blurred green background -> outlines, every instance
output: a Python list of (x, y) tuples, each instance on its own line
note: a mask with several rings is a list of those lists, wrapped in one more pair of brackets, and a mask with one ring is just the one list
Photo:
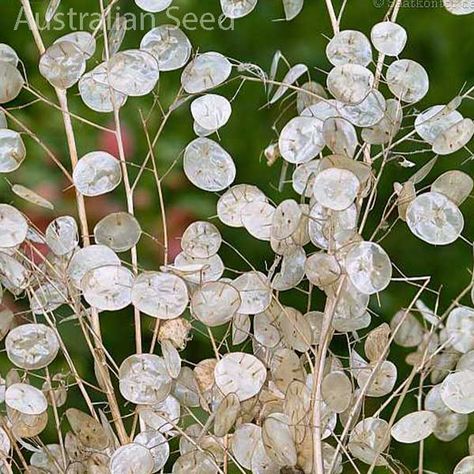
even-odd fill
[[(280, 0), (261, 0), (252, 14), (235, 22), (232, 30), (228, 23), (209, 31), (198, 26), (185, 30), (195, 49), (202, 52), (215, 50), (243, 62), (257, 64), (268, 72), (274, 52), (280, 49), (291, 64), (306, 63), (310, 69), (312, 79), (323, 84), (329, 65), (325, 57), (325, 47), (331, 32), (323, 0), (308, 0), (301, 14), (291, 22), (280, 21), (284, 15)], [(409, 42), (401, 56), (419, 61), (428, 71), (431, 81), (431, 93), (415, 107), (421, 111), (431, 105), (447, 102), (459, 92), (466, 82), (469, 88), (474, 82), (474, 16), (456, 17), (449, 14), (439, 1), (404, 2), (398, 21), (408, 30)], [(233, 102), (234, 113), (229, 123), (220, 133), (221, 143), (235, 159), (238, 171), (236, 182), (256, 184), (275, 200), (294, 195), (288, 184), (281, 194), (277, 190), (281, 163), (269, 168), (261, 152), (277, 138), (273, 125), (279, 130), (295, 112), (293, 97), (272, 108), (263, 107), (267, 99), (263, 86), (247, 82)], [(172, 254), (179, 250), (179, 236), (191, 221), (215, 216), (216, 195), (194, 189), (182, 174), (180, 156), (187, 143), (194, 138), (188, 103), (174, 112), (156, 148), (157, 163), (161, 174), (165, 172), (178, 160), (165, 180), (164, 187)], [(408, 276), (432, 276), (431, 288), (442, 289), (441, 311), (469, 283), (473, 249), (461, 240), (447, 247), (435, 248), (416, 239), (400, 222), (382, 243), (397, 266)], [(27, 205), (12, 194), (6, 179), (0, 179), (1, 202), (12, 202), (27, 213), (42, 230), (56, 215), (75, 214), (73, 194), (59, 172), (31, 139), (25, 138), (29, 155), (20, 170), (7, 176), (9, 182), (29, 186), (53, 202), (57, 208), (52, 213)], [(39, 74), (37, 49), (24, 22), (15, 31), (20, 1), (3, 0), (0, 9), (0, 41), (13, 46), (24, 63), (30, 84), (51, 100), (55, 100), (52, 89)], [(60, 114), (42, 103), (11, 111), (42, 139), (69, 168), (67, 150)], [(123, 109), (122, 114), (128, 161), (140, 164), (148, 150), (139, 115), (141, 109), (146, 115), (151, 109), (153, 98), (139, 99), (131, 98)], [(133, 352), (133, 323), (130, 313), (105, 314), (101, 317), (105, 341), (118, 362)], [(431, 438), (426, 443), (426, 467), (441, 474), (451, 472), (458, 460), (467, 454), (467, 433), (448, 445)], [(160, 209), (151, 177), (146, 174), (136, 195), (137, 215), (145, 231), (161, 240), (162, 236)], [(342, 29), (359, 29), (368, 35), (373, 24), (383, 19), (388, 2), (381, 8), (366, 0), (349, 0), (342, 23)], [(256, 241), (240, 230), (233, 231), (218, 224), (226, 241), (231, 242), (258, 268), (263, 269), (272, 263), (272, 254), (268, 244)], [(372, 307), (380, 322), (387, 320), (401, 307), (408, 305), (417, 288), (395, 282)], [(392, 162), (387, 171), (365, 234), (367, 238), (379, 220), (386, 200), (392, 192), (394, 181), (402, 182), (414, 172)], [(98, 149), (115, 150), (112, 137), (75, 120), (74, 124), (80, 156)], [(77, 328), (71, 323), (61, 326), (81, 373), (87, 379), (93, 377), (93, 367)], [(220, 14), (219, 0), (174, 0), (172, 15), (182, 20), (191, 11), (199, 17), (209, 12), (217, 19)], [(114, 195), (86, 200), (91, 226), (109, 212), (124, 209), (124, 197), (119, 190)], [(427, 179), (419, 187), (426, 186), (445, 170), (460, 168), (472, 175), (474, 168), (467, 151), (440, 159)], [(157, 269), (162, 263), (162, 248), (144, 236), (139, 246), (140, 264), (143, 269)], [(178, 92), (180, 71), (162, 74), (157, 96), (165, 111)], [(92, 113), (83, 105), (75, 87), (69, 91), (71, 111), (105, 126), (111, 126), (112, 115)], [(196, 362), (213, 354), (206, 338), (196, 334), (183, 357)], [(78, 12), (98, 12), (98, 0), (63, 1), (59, 11), (66, 14), (71, 8)], [(393, 442), (393, 454), (411, 468), (417, 466), (417, 447), (403, 446)], [(225, 246), (221, 253), (227, 267), (240, 270), (248, 269), (245, 263), (234, 251)], [(129, 30), (122, 48), (136, 48), (151, 24), (145, 21), (145, 29)], [(465, 237), (472, 241), (474, 204), (471, 199), (461, 207), (466, 219)], [(70, 30), (42, 31), (47, 46)], [(149, 130), (154, 135), (162, 119), (156, 107), (150, 115)], [(118, 1), (121, 13), (140, 13), (133, 1)], [(403, 360), (406, 353), (401, 351), (394, 354), (401, 377), (408, 371)], [(284, 295), (283, 302), (304, 308), (306, 301), (300, 301), (297, 295)], [(31, 3), (43, 22), (47, 1), (35, 1)], [(461, 111), (467, 117), (474, 117), (473, 101), (465, 101)], [(413, 157), (418, 169), (432, 157), (429, 152)], [(145, 344), (150, 342), (153, 320), (144, 320)], [(233, 97), (240, 83), (234, 82), (221, 90), (229, 98)], [(101, 61), (103, 41), (99, 41), (98, 53), (88, 64), (88, 70)], [(11, 107), (28, 103), (35, 98), (25, 91)], [(313, 309), (320, 309), (324, 304), (323, 294), (315, 293)], [(156, 15), (156, 25), (174, 22), (165, 13)], [(434, 306), (434, 298), (426, 296), (426, 303)], [(408, 400), (415, 407), (416, 399), (411, 395)], [(6, 364), (2, 363), (2, 375), (6, 370)], [(23, 302), (15, 302), (19, 309)], [(416, 109), (407, 109), (408, 115)], [(352, 472), (347, 465), (345, 472)]]

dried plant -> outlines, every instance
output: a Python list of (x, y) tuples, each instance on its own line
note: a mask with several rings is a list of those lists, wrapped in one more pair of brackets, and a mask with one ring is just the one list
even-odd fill
[[(469, 414), (474, 411), (474, 317), (472, 285), (438, 311), (443, 292), (430, 288), (430, 278), (404, 276), (380, 244), (394, 226), (404, 226), (418, 238), (439, 247), (463, 238), (464, 219), (460, 207), (473, 191), (473, 179), (463, 171), (451, 170), (437, 177), (429, 187), (423, 184), (439, 158), (466, 149), (474, 133), (474, 122), (461, 113), (474, 88), (460, 93), (448, 103), (415, 113), (412, 106), (428, 94), (429, 76), (421, 64), (402, 57), (408, 34), (397, 21), (401, 0), (395, 1), (368, 37), (356, 30), (340, 30), (340, 13), (326, 0), (333, 31), (325, 53), (331, 65), (325, 86), (311, 81), (309, 68), (303, 64), (291, 65), (277, 52), (268, 75), (258, 66), (230, 59), (217, 52), (195, 52), (183, 30), (164, 25), (145, 34), (139, 49), (120, 50), (126, 27), (119, 19), (108, 32), (107, 19), (115, 2), (98, 1), (102, 20), (95, 31), (71, 33), (46, 46), (28, 0), (20, 0), (40, 56), (39, 71), (55, 90), (57, 101), (46, 100), (29, 82), (12, 47), (0, 46), (0, 173), (16, 171), (27, 155), (22, 136), (29, 136), (55, 162), (75, 190), (78, 217), (59, 216), (41, 233), (24, 214), (10, 204), (0, 204), (0, 280), (3, 288), (24, 303), (25, 310), (17, 314), (4, 306), (1, 312), (0, 331), (12, 367), (2, 382), (2, 413), (0, 435), (1, 472), (64, 473), (274, 473), (411, 472), (397, 450), (399, 443), (419, 444), (418, 474), (427, 473), (423, 441), (430, 436), (449, 443), (467, 430)], [(236, 94), (244, 94), (242, 84), (265, 86), (271, 106), (286, 97), (293, 116), (283, 127), (274, 125), (279, 137), (265, 151), (269, 166), (282, 166), (280, 189), (292, 187), (294, 198), (274, 201), (254, 184), (235, 184), (239, 172), (217, 133), (232, 116), (232, 101), (217, 93), (223, 85), (236, 84)], [(197, 138), (186, 146), (181, 160), (185, 175), (198, 189), (219, 194), (216, 219), (191, 223), (180, 240), (182, 252), (170, 262), (165, 202), (155, 154), (157, 142), (174, 110), (189, 105)], [(132, 98), (153, 94), (159, 81), (166, 87), (166, 72), (182, 68), (181, 89), (168, 109), (161, 108), (162, 122), (154, 135), (150, 134), (146, 114), (142, 114), (143, 136), (150, 152), (140, 164), (127, 160), (121, 129), (121, 111)], [(16, 109), (5, 106), (22, 92), (50, 105), (52, 113), (62, 114), (71, 163), (61, 163), (40, 136), (16, 118)], [(152, 176), (163, 225), (164, 262), (157, 269), (138, 258), (137, 243), (147, 234), (134, 210), (135, 192), (143, 176)], [(104, 312), (114, 312), (133, 307), (136, 353), (116, 362), (103, 341), (100, 322)], [(256, 268), (237, 244), (223, 241), (220, 227), (239, 228), (271, 246), (275, 259), (265, 268)], [(388, 183), (394, 190), (372, 234), (365, 229), (380, 187), (388, 184), (383, 170), (390, 165), (419, 168), (405, 183)], [(79, 122), (117, 138), (118, 157), (101, 150), (78, 156), (73, 124)], [(392, 281), (417, 290), (388, 324), (374, 320), (378, 296)], [(60, 336), (59, 324), (75, 325), (86, 343), (95, 366), (95, 382), (85, 381), (69, 351), (70, 341)], [(126, 198), (123, 211), (106, 215), (91, 232), (84, 198), (103, 195), (123, 186)], [(113, 128), (107, 128), (69, 112), (68, 91), (77, 84), (81, 100), (96, 113), (113, 114)], [(195, 330), (207, 336), (215, 356), (192, 364), (181, 357)], [(258, 0), (220, 0), (224, 14), (235, 19), (251, 13)], [(398, 378), (399, 366), (387, 358), (393, 345), (414, 349), (407, 357), (408, 375)], [(25, 186), (14, 184), (12, 192), (31, 203), (51, 209), (55, 206)], [(218, 255), (222, 245), (232, 248), (242, 262), (242, 270), (230, 270)], [(474, 441), (470, 438), (469, 454), (457, 463), (454, 474), (474, 473)], [(138, 6), (153, 13), (167, 8), (172, 0), (135, 0)], [(300, 13), (304, 0), (283, 0), (288, 21)], [(91, 70), (86, 65), (96, 53), (96, 38), (102, 40), (104, 61)], [(466, 2), (450, 1), (445, 5), (454, 15), (473, 12)], [(155, 320), (151, 347), (143, 347), (144, 321)], [(49, 425), (58, 434), (54, 445), (39, 437)], [(426, 152), (434, 156), (422, 166), (407, 157)], [(83, 397), (85, 412), (71, 406), (72, 392)], [(286, 292), (298, 295), (299, 309), (284, 304)], [(436, 296), (437, 306), (431, 309), (421, 301), (425, 293)], [(46, 20), (52, 19), (60, 1), (51, 1)], [(53, 374), (50, 363), (61, 358), (64, 368)], [(404, 144), (417, 142), (417, 152), (405, 152)], [(406, 410), (408, 399), (417, 399), (417, 410)], [(59, 317), (58, 308), (66, 308), (70, 317)], [(38, 252), (37, 245), (47, 245), (47, 253)], [(162, 105), (156, 96), (152, 112)], [(280, 69), (289, 66), (280, 81)]]

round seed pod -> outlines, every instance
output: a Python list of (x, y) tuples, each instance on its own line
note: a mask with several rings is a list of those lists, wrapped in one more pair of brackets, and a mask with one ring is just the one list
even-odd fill
[(75, 45), (82, 53), (86, 59), (90, 59), (95, 54), (96, 48), (96, 40), (94, 36), (90, 33), (85, 31), (74, 31), (63, 36), (54, 42), (54, 43), (69, 42)]
[[(181, 406), (179, 401), (171, 395), (169, 395), (162, 401), (152, 405), (144, 405), (139, 407), (139, 414), (140, 418), (145, 425), (147, 427), (157, 432), (163, 433), (167, 433), (175, 428), (180, 421), (181, 413)], [(183, 372), (181, 371), (181, 376)]]
[(363, 101), (371, 91), (374, 84), (374, 76), (372, 72), (363, 66), (356, 64), (345, 64), (333, 68), (328, 75), (327, 80), (327, 88), (336, 100), (346, 103), (353, 104), (357, 104)]
[(109, 445), (109, 438), (107, 433), (103, 426), (93, 417), (75, 408), (71, 408), (65, 411), (67, 420), (79, 443), (84, 447), (92, 449), (101, 450), (106, 449)]
[(133, 284), (132, 293), (132, 302), (134, 306), (142, 312), (150, 316), (160, 319), (173, 319), (179, 317), (185, 310), (189, 301), (188, 291), (186, 285), (182, 279), (175, 275), (169, 273), (155, 272), (145, 272), (138, 276)]
[(252, 201), (244, 206), (241, 211), (241, 220), (246, 230), (256, 239), (266, 241), (270, 241), (271, 237), (273, 220), (275, 213), (275, 209), (272, 205), (265, 201)]
[(440, 193), (444, 195), (458, 206), (460, 206), (470, 195), (474, 186), (474, 180), (467, 174), (458, 170), (453, 170), (445, 172), (435, 180), (431, 186), (431, 191)]
[(279, 466), (294, 466), (297, 462), (297, 453), (295, 443), (291, 431), (289, 418), (284, 413), (272, 413), (264, 420), (262, 428), (262, 439), (265, 450), (270, 459)]
[(358, 459), (366, 464), (385, 465), (385, 460), (381, 454), (389, 445), (390, 438), (387, 434), (389, 430), (389, 425), (385, 420), (371, 417), (363, 420), (358, 423), (351, 432), (348, 447), (350, 452)]
[(154, 89), (159, 79), (159, 68), (157, 60), (148, 52), (140, 50), (126, 50), (128, 51), (119, 52), (110, 58), (107, 64), (108, 81), (113, 89), (127, 96), (139, 97), (147, 95)]
[(437, 105), (429, 108), (416, 116), (415, 123), (415, 129), (418, 135), (428, 143), (433, 144), (439, 135), (447, 130), (453, 125), (463, 120), (462, 115), (456, 110), (450, 110), (448, 106), (444, 105)]
[(407, 210), (407, 223), (411, 231), (419, 238), (433, 245), (447, 245), (455, 241), (461, 235), (464, 225), (464, 219), (462, 214), (455, 204), (442, 194), (435, 192), (430, 192), (420, 195), (411, 202)]
[(127, 474), (131, 472), (135, 472), (138, 474), (152, 474), (154, 471), (154, 467), (155, 463), (152, 455), (149, 449), (140, 444), (135, 443), (131, 443), (120, 447), (116, 450), (110, 459), (109, 468), (111, 474)]
[(377, 293), (384, 290), (389, 285), (392, 274), (392, 267), (390, 259), (384, 250), (379, 245), (372, 242), (361, 242), (351, 246), (345, 260), (345, 268), (354, 286), (361, 292), (369, 295)]
[(18, 56), (14, 49), (10, 46), (8, 44), (0, 43), (0, 62), (8, 63), (9, 64), (16, 68), (18, 66), (19, 60)]
[(463, 119), (439, 134), (433, 143), (433, 152), (440, 155), (448, 155), (460, 150), (466, 146), (471, 140), (474, 135), (474, 122), (470, 119)]
[(257, 4), (257, 0), (249, 0), (242, 2), (239, 0), (220, 0), (222, 10), (225, 16), (232, 19), (236, 19), (241, 18), (247, 15), (252, 12)]
[(360, 183), (356, 175), (350, 171), (338, 168), (329, 168), (319, 172), (314, 181), (313, 195), (319, 204), (328, 209), (338, 211), (342, 211), (350, 207), (353, 203), (360, 189)]
[(14, 207), (6, 204), (0, 204), (0, 247), (7, 248), (15, 247), (23, 243), (26, 238), (28, 230), (28, 224), (24, 216)]
[(352, 384), (349, 378), (341, 371), (334, 371), (326, 375), (323, 380), (321, 389), (323, 399), (330, 409), (336, 413), (342, 413), (349, 407), (353, 399)]
[(233, 281), (232, 286), (238, 290), (240, 294), (241, 302), (238, 312), (244, 314), (254, 314), (259, 313), (267, 309), (271, 302), (272, 294), (270, 286), (266, 276), (262, 273), (254, 271), (244, 273)]
[(326, 288), (335, 283), (339, 278), (341, 274), (341, 268), (336, 257), (320, 252), (312, 255), (306, 259), (305, 266), (305, 272), (308, 279), (312, 284), (322, 289)]
[(81, 280), (81, 288), (83, 291), (85, 300), (92, 306), (102, 311), (117, 311), (126, 308), (132, 301), (132, 287), (134, 279), (133, 273), (125, 267), (114, 265), (108, 265), (95, 268), (88, 271)]
[(219, 437), (225, 436), (230, 430), (236, 421), (241, 409), (241, 405), (237, 395), (233, 393), (229, 393), (220, 403), (215, 411), (214, 434)]
[(167, 371), (163, 358), (150, 354), (142, 354), (129, 356), (121, 365), (119, 370), (120, 392), (125, 399), (137, 404), (152, 405), (163, 401), (170, 393), (172, 380)]
[(244, 423), (237, 428), (231, 440), (231, 450), (238, 463), (245, 469), (251, 469), (253, 455), (259, 442), (261, 442), (261, 428), (255, 424), (249, 423)]
[(458, 351), (462, 353), (466, 353), (474, 349), (474, 309), (463, 306), (454, 309), (450, 312), (446, 324), (446, 332), (452, 346)]
[[(474, 455), (472, 455), (464, 458), (456, 465), (454, 469), (453, 474), (468, 474), (473, 471), (474, 467)], [(466, 10), (462, 10), (463, 12)], [(466, 13), (470, 13), (470, 10), (469, 12)]]
[(347, 120), (340, 118), (329, 118), (324, 122), (323, 131), (324, 140), (328, 148), (335, 154), (351, 158), (354, 156), (358, 143), (357, 134), (353, 125)]
[(157, 13), (167, 9), (171, 4), (173, 0), (135, 0), (135, 4), (145, 11), (153, 13)]
[(82, 157), (78, 162), (73, 172), (73, 182), (79, 192), (85, 196), (92, 197), (102, 195), (112, 191), (120, 184), (122, 177), (122, 173), (119, 161), (107, 152), (98, 151), (89, 153)]
[(418, 411), (409, 414), (400, 419), (391, 429), (391, 436), (399, 442), (408, 444), (420, 442), (430, 436), (433, 432), (437, 423), (437, 418), (435, 414), (429, 411)]
[(441, 384), (441, 389), (440, 393), (442, 401), (444, 402), (446, 406), (456, 413), (467, 414), (474, 412), (474, 372), (470, 370), (463, 370), (448, 375)]
[(228, 121), (232, 113), (232, 108), (230, 102), (225, 97), (214, 94), (206, 94), (194, 100), (191, 105), (191, 112), (196, 124), (197, 124), (204, 129), (215, 131), (223, 127)]
[(449, 411), (449, 413), (441, 415), (437, 415), (437, 423), (433, 433), (434, 436), (441, 441), (448, 442), (452, 441), (465, 432), (468, 426), (469, 416), (465, 414), (453, 413)]
[(3, 286), (15, 295), (19, 294), (29, 286), (30, 282), (30, 273), (25, 267), (14, 258), (4, 252), (0, 252), (0, 281)]
[(17, 132), (12, 130), (4, 129), (0, 129), (0, 173), (9, 173), (18, 169), (26, 157), (26, 149), (20, 134)]
[(19, 71), (13, 65), (3, 61), (0, 61), (0, 104), (4, 104), (13, 100), (19, 95), (24, 85), (24, 80)]
[(403, 59), (392, 62), (387, 71), (386, 78), (389, 89), (397, 98), (404, 102), (412, 104), (421, 100), (427, 94), (429, 87), (429, 80), (428, 75), (423, 67), (419, 63), (407, 59)]
[(320, 169), (320, 160), (315, 159), (305, 163), (298, 165), (295, 169), (292, 176), (292, 184), (293, 188), (298, 194), (303, 195), (308, 198), (312, 196), (313, 189), (314, 185), (314, 180)]
[(276, 274), (272, 282), (272, 288), (278, 291), (286, 291), (296, 287), (304, 278), (305, 271), (306, 253), (302, 247), (295, 247), (295, 249), (285, 254), (282, 260), (280, 272)]
[(187, 63), (190, 57), (192, 49), (191, 43), (182, 30), (175, 25), (162, 25), (149, 31), (143, 38), (140, 44), (140, 49), (147, 51), (154, 56), (158, 63), (159, 71), (171, 71), (179, 69)]
[(302, 211), (298, 203), (295, 200), (289, 199), (281, 202), (278, 206), (273, 214), (271, 231), (272, 237), (278, 240), (282, 240), (292, 235), (298, 228), (302, 215)]
[(182, 252), (175, 257), (175, 266), (173, 271), (176, 270), (176, 274), (187, 281), (196, 284), (202, 284), (209, 281), (216, 281), (220, 279), (224, 272), (224, 263), (218, 254), (215, 255), (207, 259), (197, 259), (189, 256)]
[(422, 325), (414, 315), (405, 311), (398, 311), (390, 322), (390, 327), (394, 335), (394, 340), (397, 345), (404, 347), (416, 347), (422, 343), (425, 331)]
[(227, 354), (217, 363), (214, 370), (215, 382), (224, 395), (231, 393), (235, 394), (241, 402), (249, 399), (258, 394), (262, 388), (265, 382), (267, 373), (264, 365), (255, 357), (249, 354), (236, 352)]
[(249, 202), (257, 201), (266, 202), (267, 200), (265, 195), (260, 189), (252, 185), (240, 184), (229, 188), (220, 198), (217, 204), (217, 211), (219, 219), (228, 226), (233, 227), (243, 227), (242, 216), (243, 209)]
[(186, 254), (194, 258), (210, 258), (218, 252), (222, 243), (222, 238), (220, 233), (216, 226), (208, 222), (203, 221), (199, 221), (191, 224), (184, 233), (181, 240), (181, 247)]
[(10, 331), (5, 341), (5, 346), (7, 355), (11, 362), (17, 366), (26, 370), (34, 370), (46, 367), (56, 358), (59, 350), (59, 343), (55, 333), (51, 328), (42, 324), (26, 324), (17, 327)]
[[(397, 368), (391, 361), (384, 361), (377, 371), (366, 391), (366, 395), (369, 397), (382, 397), (392, 392), (397, 379)], [(371, 366), (367, 366), (357, 371), (356, 376), (357, 382), (360, 388), (364, 388), (366, 386), (367, 382), (372, 375), (374, 370)]]
[(192, 472), (195, 474), (216, 474), (219, 472), (219, 468), (216, 463), (212, 454), (205, 451), (194, 450), (183, 455), (178, 458), (172, 468), (172, 474), (186, 474)]
[[(467, 3), (462, 0), (445, 0), (444, 3), (445, 8), (451, 13), (455, 15), (466, 15), (470, 14), (474, 12), (474, 6), (468, 2)], [(465, 474), (461, 471), (460, 472), (456, 472), (453, 474)], [(471, 465), (468, 462), (467, 465)]]
[(76, 288), (81, 289), (81, 282), (86, 273), (93, 269), (105, 266), (120, 266), (121, 264), (120, 260), (114, 251), (108, 247), (103, 245), (91, 245), (79, 250), (73, 255), (68, 265), (67, 272), (73, 284)]
[(160, 432), (151, 430), (149, 430), (140, 432), (134, 439), (134, 443), (143, 446), (149, 450), (154, 462), (153, 473), (160, 471), (165, 466), (170, 454), (169, 444), (167, 440)]
[(75, 219), (69, 216), (62, 216), (52, 221), (48, 226), (45, 233), (45, 239), (48, 246), (53, 252), (55, 255), (60, 256), (66, 255), (73, 251), (77, 246), (79, 242), (78, 227)]
[(82, 100), (90, 109), (100, 113), (106, 113), (114, 111), (114, 108), (120, 109), (125, 103), (127, 99), (126, 95), (112, 89), (108, 81), (107, 63), (102, 63), (91, 71), (83, 75), (79, 82), (79, 92)]
[(33, 386), (23, 383), (14, 383), (8, 387), (5, 393), (5, 403), (8, 408), (15, 410), (24, 415), (28, 415), (37, 416), (43, 414), (48, 408), (47, 400), (42, 392)]
[(359, 31), (351, 30), (344, 30), (336, 34), (327, 45), (326, 54), (330, 62), (335, 66), (339, 66), (347, 64), (357, 64), (363, 66), (367, 66), (372, 60), (372, 51), (370, 43), (367, 37)]
[(39, 68), (41, 75), (47, 79), (54, 87), (65, 90), (70, 88), (76, 84), (84, 73), (86, 68), (86, 59), (82, 51), (73, 42), (64, 40), (55, 43), (49, 47), (40, 59)]
[(181, 82), (184, 89), (187, 93), (192, 94), (200, 93), (217, 86), (221, 84), (227, 80), (231, 73), (232, 66), (228, 59), (219, 53), (215, 52), (206, 52), (208, 53), (199, 54), (190, 62), (184, 70), (181, 77)]
[(141, 228), (139, 223), (133, 215), (125, 212), (120, 212), (107, 215), (97, 223), (94, 229), (94, 236), (96, 243), (107, 246), (119, 253), (128, 251), (137, 245), (141, 236)]
[(195, 291), (191, 300), (191, 312), (194, 317), (205, 324), (206, 326), (213, 327), (219, 326), (228, 323), (236, 314), (241, 304), (241, 300), (239, 291), (231, 285), (221, 281), (206, 283)]
[(324, 147), (323, 126), (323, 122), (317, 118), (306, 116), (304, 117), (296, 117), (288, 122), (280, 133), (279, 142), (279, 149), (283, 158), (290, 163), (299, 164), (307, 162), (317, 157)]
[(190, 143), (185, 150), (183, 163), (184, 171), (189, 180), (197, 187), (203, 190), (212, 192), (221, 191), (230, 186), (235, 179), (236, 174), (236, 170), (234, 162), (232, 158), (218, 143), (206, 138), (198, 138)]
[(388, 56), (396, 57), (402, 52), (406, 45), (407, 41), (407, 33), (404, 28), (396, 23), (389, 21), (385, 21), (376, 24), (371, 31), (371, 39), (372, 43), (378, 52)]

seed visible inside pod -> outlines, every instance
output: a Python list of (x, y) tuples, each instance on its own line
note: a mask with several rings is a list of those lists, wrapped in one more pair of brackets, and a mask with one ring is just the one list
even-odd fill
[(162, 25), (149, 31), (143, 38), (140, 44), (140, 49), (147, 51), (153, 55), (158, 62), (160, 71), (170, 71), (178, 69), (184, 66), (188, 61), (190, 57), (192, 48), (191, 44), (189, 40), (182, 30), (175, 25)]
[(11, 130), (2, 128), (0, 131), (0, 173), (9, 173), (18, 169), (26, 157), (26, 149), (20, 134), (18, 132)]
[(95, 241), (99, 244), (108, 246), (117, 252), (125, 252), (136, 246), (141, 236), (141, 228), (139, 223), (135, 217), (128, 213), (124, 212), (119, 212), (107, 215), (100, 221), (96, 225), (94, 229), (94, 235)]
[(181, 81), (183, 87), (186, 92), (190, 94), (196, 94), (215, 87), (221, 84), (227, 80), (231, 73), (232, 66), (228, 59), (220, 53), (214, 52), (209, 52), (198, 54), (188, 65), (184, 70), (182, 74)]

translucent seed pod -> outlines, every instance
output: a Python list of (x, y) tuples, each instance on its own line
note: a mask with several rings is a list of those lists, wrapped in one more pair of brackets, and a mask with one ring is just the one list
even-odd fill
[(13, 101), (20, 93), (24, 85), (24, 80), (19, 71), (13, 65), (6, 62), (0, 61), (0, 104), (4, 104), (8, 102)]
[(10, 331), (5, 341), (5, 346), (9, 360), (18, 367), (28, 370), (34, 370), (46, 367), (55, 359), (59, 351), (59, 343), (55, 332), (50, 328), (42, 324), (24, 324)]
[(124, 398), (134, 403), (139, 404), (153, 405), (162, 401), (169, 395), (171, 388), (171, 379), (166, 368), (163, 358), (150, 354), (143, 354), (139, 355), (133, 355), (129, 357), (121, 364), (119, 372), (120, 386), (120, 391)]
[(222, 11), (226, 17), (234, 19), (241, 18), (247, 15), (253, 11), (257, 4), (257, 0), (246, 0), (243, 2), (240, 0), (220, 0)]
[(327, 80), (327, 87), (335, 99), (348, 104), (357, 104), (363, 101), (369, 94), (374, 84), (374, 76), (372, 72), (363, 66), (356, 64), (345, 64), (333, 68), (328, 75)]
[(462, 214), (455, 204), (442, 194), (435, 192), (430, 192), (420, 195), (411, 202), (407, 210), (407, 223), (411, 231), (419, 238), (433, 245), (447, 245), (455, 241), (460, 236), (464, 226), (464, 219)]
[(220, 85), (228, 79), (231, 73), (231, 64), (227, 58), (219, 53), (215, 52), (209, 52), (198, 54), (187, 66), (182, 73), (181, 82), (184, 89), (187, 93), (192, 94), (200, 93)]
[(78, 228), (75, 219), (69, 216), (63, 216), (56, 219), (49, 224), (46, 230), (45, 237), (46, 243), (55, 255), (62, 256), (70, 253), (76, 248), (79, 242)]
[(263, 364), (255, 357), (249, 354), (235, 352), (225, 355), (217, 364), (215, 368), (215, 382), (224, 395), (231, 393), (235, 393), (240, 402), (248, 399), (259, 393), (266, 379), (266, 370)]
[(142, 231), (139, 223), (135, 217), (128, 213), (124, 212), (119, 212), (107, 215), (97, 223), (94, 229), (94, 236), (96, 243), (107, 246), (119, 253), (128, 251), (137, 245), (140, 239)]
[(40, 73), (55, 87), (61, 89), (68, 89), (75, 85), (84, 73), (86, 68), (86, 59), (84, 54), (74, 42), (62, 40), (50, 46), (42, 56), (40, 60), (39, 67)]
[(88, 271), (81, 280), (81, 289), (83, 290), (85, 300), (92, 306), (102, 311), (117, 311), (125, 308), (131, 304), (132, 300), (132, 287), (134, 279), (134, 275), (131, 271), (124, 267), (113, 265), (108, 265), (95, 268)]
[(98, 151), (89, 153), (82, 157), (78, 162), (73, 172), (73, 182), (79, 192), (85, 196), (92, 197), (102, 195), (112, 191), (120, 184), (122, 177), (122, 173), (119, 161), (107, 152)]
[(386, 21), (375, 24), (371, 31), (371, 39), (372, 43), (377, 50), (379, 52), (388, 56), (397, 56), (402, 52), (406, 45), (407, 41), (407, 33), (404, 28), (396, 23), (390, 21)]
[(397, 423), (395, 423), (391, 429), (391, 436), (399, 442), (408, 444), (420, 442), (430, 436), (433, 432), (436, 426), (437, 418), (435, 414), (429, 411), (418, 411), (409, 414), (400, 419)]
[(191, 105), (191, 113), (196, 123), (201, 127), (205, 129), (215, 131), (223, 127), (228, 121), (232, 113), (232, 108), (230, 102), (224, 97), (214, 94), (206, 94), (194, 100)]
[(189, 180), (197, 187), (203, 190), (211, 192), (222, 191), (233, 183), (236, 175), (236, 168), (232, 158), (218, 143), (206, 138), (198, 138), (190, 143), (185, 150), (183, 163), (184, 171)]
[(144, 272), (135, 279), (131, 293), (131, 297), (133, 305), (142, 312), (156, 318), (163, 319), (173, 319), (179, 317), (185, 310), (189, 301), (188, 291), (186, 285), (182, 279), (175, 275), (169, 273), (155, 272)]
[(295, 117), (286, 124), (280, 134), (279, 141), (279, 147), (282, 157), (290, 163), (299, 164), (307, 162), (317, 157), (324, 147), (323, 126), (323, 122), (317, 118), (311, 117)]
[(150, 53), (140, 50), (126, 50), (128, 51), (119, 52), (110, 58), (107, 64), (108, 81), (113, 89), (127, 96), (139, 97), (147, 95), (154, 89), (159, 79), (159, 66), (157, 60)]
[(386, 78), (389, 89), (397, 98), (404, 102), (412, 104), (421, 100), (427, 94), (429, 87), (429, 80), (428, 75), (423, 67), (419, 63), (407, 59), (403, 59), (392, 62), (387, 71)]
[(367, 66), (372, 60), (372, 51), (370, 43), (367, 37), (361, 32), (353, 30), (345, 30), (336, 34), (327, 45), (326, 54), (330, 62), (335, 66), (339, 66), (347, 64), (357, 64), (363, 66)]
[(390, 259), (384, 250), (379, 245), (372, 242), (362, 242), (351, 246), (345, 260), (345, 268), (352, 282), (357, 289), (363, 293), (371, 295), (382, 291), (389, 285), (392, 274), (392, 267)]
[(160, 71), (171, 71), (182, 68), (189, 60), (191, 54), (192, 48), (191, 44), (184, 32), (175, 25), (162, 25), (152, 29), (144, 36), (140, 44), (140, 49), (147, 51), (154, 56), (158, 63)]
[(26, 149), (20, 134), (15, 131), (2, 128), (0, 131), (0, 173), (10, 173), (18, 169), (23, 162), (26, 156)]

